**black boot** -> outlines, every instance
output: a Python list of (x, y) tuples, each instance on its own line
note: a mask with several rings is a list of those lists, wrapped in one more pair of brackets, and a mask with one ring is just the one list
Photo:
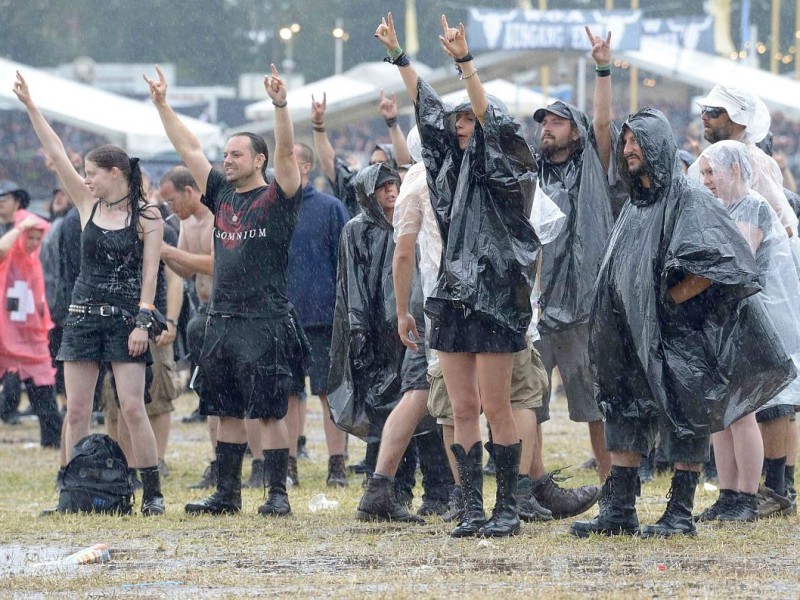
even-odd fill
[(720, 521), (753, 522), (759, 519), (758, 506), (758, 498), (756, 494), (751, 494), (743, 492), (738, 492), (735, 496), (734, 501), (730, 502), (726, 509), (720, 512), (716, 518)]
[(668, 501), (667, 507), (664, 513), (655, 524), (641, 528), (641, 538), (658, 537), (670, 537), (674, 535), (684, 535), (693, 536), (697, 534), (692, 514), (694, 496), (699, 479), (699, 473), (691, 471), (685, 471), (676, 469), (673, 476), (671, 487), (667, 495)]
[(532, 483), (529, 476), (525, 475), (519, 476), (517, 484), (518, 513), (520, 519), (527, 522), (542, 521), (549, 521), (554, 518), (551, 511), (541, 506), (532, 492)]
[(496, 499), (492, 515), (478, 531), (478, 536), (491, 537), (505, 537), (520, 534), (520, 521), (517, 509), (517, 487), (521, 446), (521, 442), (507, 446), (493, 444), (493, 451), (489, 450), (495, 457), (497, 488)]
[(464, 508), (464, 502), (462, 493), (462, 489), (460, 485), (454, 485), (451, 491), (447, 512), (441, 515), (442, 519), (446, 522), (450, 522), (456, 520), (460, 520), (463, 514)]
[(298, 470), (297, 457), (289, 456), (289, 460), (287, 470), (287, 478), (291, 481), (292, 487), (299, 487), (300, 483)]
[(288, 474), (289, 458), (289, 448), (284, 449), (264, 450), (264, 459), (265, 471), (268, 475), (269, 490), (267, 500), (258, 510), (259, 514), (266, 516), (287, 516), (292, 514), (286, 489), (286, 482)]
[(483, 507), (483, 493), (482, 448), (479, 440), (470, 449), (468, 453), (458, 444), (452, 444), (451, 450), (455, 456), (461, 481), (462, 493), (464, 501), (464, 511), (458, 526), (450, 532), (451, 537), (461, 537), (474, 536), (485, 522), (486, 518)]
[(165, 507), (163, 495), (160, 486), (160, 474), (157, 465), (150, 467), (145, 467), (140, 469), (143, 486), (143, 495), (141, 511), (144, 516), (150, 516), (161, 515), (165, 513)]
[(40, 443), (43, 448), (59, 448), (62, 425), (62, 417), (57, 406), (53, 386), (34, 386), (31, 380), (27, 386), (31, 407), (39, 422), (40, 432)]
[(357, 474), (370, 474), (374, 471), (377, 459), (380, 443), (379, 441), (375, 442), (370, 441), (366, 445), (366, 453), (364, 458), (360, 463), (349, 465), (347, 467), (350, 472)]
[(597, 517), (589, 521), (577, 521), (572, 524), (570, 531), (572, 535), (583, 538), (587, 537), (592, 533), (610, 536), (615, 535), (635, 535), (639, 533), (639, 522), (635, 506), (636, 496), (640, 494), (640, 485), (637, 467), (628, 467), (612, 466), (611, 471), (603, 486), (599, 502), (600, 506), (600, 511)]
[(188, 514), (214, 514), (239, 513), (242, 505), (241, 489), (242, 465), (247, 444), (238, 444), (218, 442), (216, 448), (217, 490), (209, 497), (199, 501), (186, 504), (185, 509)]
[(586, 485), (575, 488), (563, 488), (558, 484), (567, 478), (559, 476), (560, 470), (555, 470), (532, 482), (532, 494), (543, 508), (550, 511), (554, 519), (563, 519), (579, 515), (586, 511), (597, 503), (601, 494), (601, 487), (594, 485)]
[(349, 484), (343, 455), (333, 455), (329, 457), (328, 466), (328, 472), (326, 481), (327, 487), (347, 487)]
[(394, 478), (377, 473), (373, 473), (368, 479), (365, 491), (359, 503), (357, 511), (357, 519), (363, 521), (392, 521), (412, 523), (425, 523), (423, 519), (411, 513), (404, 505), (397, 501), (394, 491)]
[(712, 505), (708, 507), (699, 514), (693, 517), (695, 522), (716, 521), (722, 513), (727, 511), (737, 502), (738, 496), (738, 491), (727, 489), (720, 489), (718, 498)]
[(194, 484), (189, 485), (187, 489), (209, 489), (216, 486), (218, 477), (217, 461), (213, 460), (205, 469), (200, 481)]
[(260, 459), (253, 459), (251, 462), (251, 473), (249, 479), (245, 482), (243, 482), (243, 487), (250, 488), (255, 488), (259, 489), (265, 487), (265, 482), (264, 461), (261, 457)]

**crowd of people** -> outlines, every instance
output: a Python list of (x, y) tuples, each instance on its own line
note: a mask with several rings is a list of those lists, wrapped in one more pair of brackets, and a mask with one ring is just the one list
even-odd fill
[[(360, 520), (420, 523), (432, 515), (455, 523), (452, 537), (518, 535), (522, 523), (575, 517), (599, 505), (595, 518), (571, 523), (571, 535), (693, 536), (698, 521), (739, 521), (794, 514), (795, 410), (800, 404), (800, 242), (797, 237), (800, 202), (771, 153), (776, 140), (768, 109), (751, 91), (718, 85), (699, 101), (699, 129), (707, 144), (677, 145), (673, 124), (661, 110), (644, 108), (615, 125), (611, 38), (585, 29), (596, 75), (591, 116), (559, 100), (529, 115), (537, 133), (533, 146), (501, 101), (485, 93), (462, 26), (451, 27), (442, 15), (440, 44), (457, 69), (467, 97), (456, 106), (446, 105), (402, 51), (390, 12), (375, 31), (414, 105), (416, 126), (406, 134), (399, 125), (396, 98), (381, 95), (378, 108), (386, 133), (368, 144), (347, 145), (327, 133), (325, 96), (310, 99), (313, 146), (296, 142), (284, 83), (273, 64), (263, 86), (275, 107), (274, 154), (259, 135), (237, 132), (226, 141), (221, 168), (214, 167), (168, 100), (168, 82), (160, 70), (145, 80), (167, 135), (184, 163), (150, 183), (136, 158), (109, 144), (90, 149), (79, 164), (39, 110), (21, 73), (13, 85), (48, 165), (58, 178), (51, 223), (26, 211), (29, 194), (8, 179), (0, 183), (0, 274), (3, 305), (0, 368), (6, 388), (23, 381), (41, 427), (42, 446), (61, 447), (59, 485), (76, 448), (86, 436), (104, 375), (110, 373), (113, 396), (106, 404), (108, 429), (141, 479), (143, 516), (161, 515), (168, 509), (161, 490), (173, 402), (183, 390), (175, 366), (175, 340), (185, 335), (201, 417), (206, 419), (214, 458), (196, 488), (214, 488), (210, 495), (185, 505), (187, 514), (228, 514), (242, 511), (242, 486), (263, 486), (270, 490), (258, 513), (270, 518), (292, 514), (288, 483), (299, 484), (307, 382), (323, 406), (329, 486), (348, 486), (345, 458), (347, 433), (367, 441), (365, 488), (355, 516)], [(543, 462), (552, 378), (557, 367), (573, 422), (586, 423), (599, 484), (566, 489)], [(655, 524), (640, 527), (636, 508), (646, 460), (658, 444), (674, 471), (665, 511)], [(719, 499), (700, 514), (693, 515), (695, 489), (712, 445), (720, 483)], [(491, 514), (486, 514), (483, 489), (485, 447), (498, 484)], [(423, 504), (411, 512), (416, 468), (422, 470)], [(356, 169), (346, 157), (349, 150), (368, 154), (369, 165)], [(311, 178), (316, 167), (334, 194), (320, 193)], [(193, 308), (184, 320), (185, 282), (192, 282)], [(253, 454), (249, 480), (242, 476), (247, 449)], [(484, 447), (481, 415), (491, 431)], [(67, 401), (63, 421), (55, 399)]]

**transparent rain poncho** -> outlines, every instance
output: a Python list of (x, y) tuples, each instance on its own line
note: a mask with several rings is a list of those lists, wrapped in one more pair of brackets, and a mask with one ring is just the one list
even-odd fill
[[(721, 141), (704, 150), (699, 161), (702, 181), (721, 201), (749, 245), (756, 259), (762, 290), (759, 294), (787, 352), (792, 359), (796, 368), (800, 373), (800, 284), (792, 255), (789, 239), (774, 211), (763, 197), (751, 189), (752, 171), (746, 146), (737, 141)], [(780, 405), (800, 405), (800, 378), (796, 378), (791, 384), (767, 403), (765, 407)], [(752, 348), (753, 353), (759, 348)]]

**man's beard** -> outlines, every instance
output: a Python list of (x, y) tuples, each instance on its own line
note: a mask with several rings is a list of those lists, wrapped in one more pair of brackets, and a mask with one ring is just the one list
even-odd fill
[(713, 144), (717, 142), (726, 140), (730, 139), (729, 132), (725, 128), (719, 127), (711, 127), (709, 128), (704, 128), (704, 137), (709, 143)]
[(580, 142), (579, 140), (568, 140), (560, 142), (556, 140), (552, 140), (551, 143), (546, 146), (543, 144), (540, 145), (540, 150), (543, 156), (548, 159), (551, 159), (553, 155), (566, 149), (569, 150), (569, 154), (572, 155), (579, 146)]

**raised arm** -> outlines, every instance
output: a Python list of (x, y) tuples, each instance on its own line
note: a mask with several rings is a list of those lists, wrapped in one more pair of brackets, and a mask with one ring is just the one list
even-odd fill
[(26, 108), (32, 125), (47, 157), (52, 161), (55, 171), (66, 191), (75, 204), (82, 213), (89, 209), (94, 200), (82, 177), (75, 168), (69, 158), (65, 148), (57, 135), (33, 101), (27, 83), (18, 70), (12, 91)]
[(593, 105), (594, 103), (593, 127), (596, 146), (600, 160), (605, 170), (609, 167), (611, 151), (612, 86), (611, 81), (611, 52), (610, 48), (611, 32), (609, 31), (606, 39), (594, 35), (587, 25), (586, 31), (591, 47), (591, 53), (596, 65), (596, 79)]
[(146, 75), (142, 75), (150, 89), (151, 99), (156, 107), (167, 135), (177, 152), (188, 168), (199, 187), (201, 194), (205, 194), (208, 176), (212, 168), (210, 163), (203, 152), (200, 142), (168, 104), (166, 95), (167, 89), (166, 77), (156, 64), (155, 68), (158, 75), (158, 81), (151, 80)]
[(444, 50), (456, 63), (462, 73), (461, 78), (464, 82), (471, 106), (477, 120), (483, 125), (485, 113), (488, 105), (484, 88), (477, 75), (478, 71), (468, 50), (464, 26), (462, 22), (457, 29), (449, 27), (446, 17), (442, 14), (441, 19), (443, 34), (439, 36), (440, 41)]
[(392, 13), (388, 12), (386, 17), (382, 18), (382, 23), (378, 26), (374, 35), (386, 48), (390, 61), (398, 67), (399, 71), (410, 97), (415, 105), (417, 102), (417, 89), (419, 76), (400, 46), (398, 40), (394, 24)]
[(0, 238), (0, 262), (6, 257), (18, 238), (28, 230), (34, 227), (42, 220), (33, 215), (29, 215), (13, 227)]
[(335, 169), (334, 165), (335, 157), (335, 152), (331, 144), (324, 125), (324, 120), (327, 104), (326, 93), (323, 92), (322, 102), (317, 102), (312, 94), (311, 117), (314, 143), (317, 161), (326, 177), (331, 181), (335, 181)]
[(196, 274), (213, 275), (213, 257), (210, 255), (192, 253), (184, 249), (173, 247), (166, 243), (162, 243), (161, 252), (161, 260), (180, 277), (187, 279)]
[(278, 77), (276, 66), (271, 64), (271, 75), (265, 76), (264, 81), (265, 90), (275, 106), (275, 125), (274, 129), (275, 141), (275, 150), (274, 165), (276, 181), (287, 197), (291, 197), (295, 195), (301, 184), (301, 178), (296, 158), (294, 154), (294, 136), (293, 127), (286, 100), (287, 90), (284, 81)]
[(379, 110), (387, 125), (392, 143), (394, 155), (397, 165), (411, 164), (412, 160), (407, 144), (406, 137), (401, 128), (397, 122), (398, 111), (395, 92), (390, 99), (386, 97), (383, 90), (380, 91), (380, 97)]

